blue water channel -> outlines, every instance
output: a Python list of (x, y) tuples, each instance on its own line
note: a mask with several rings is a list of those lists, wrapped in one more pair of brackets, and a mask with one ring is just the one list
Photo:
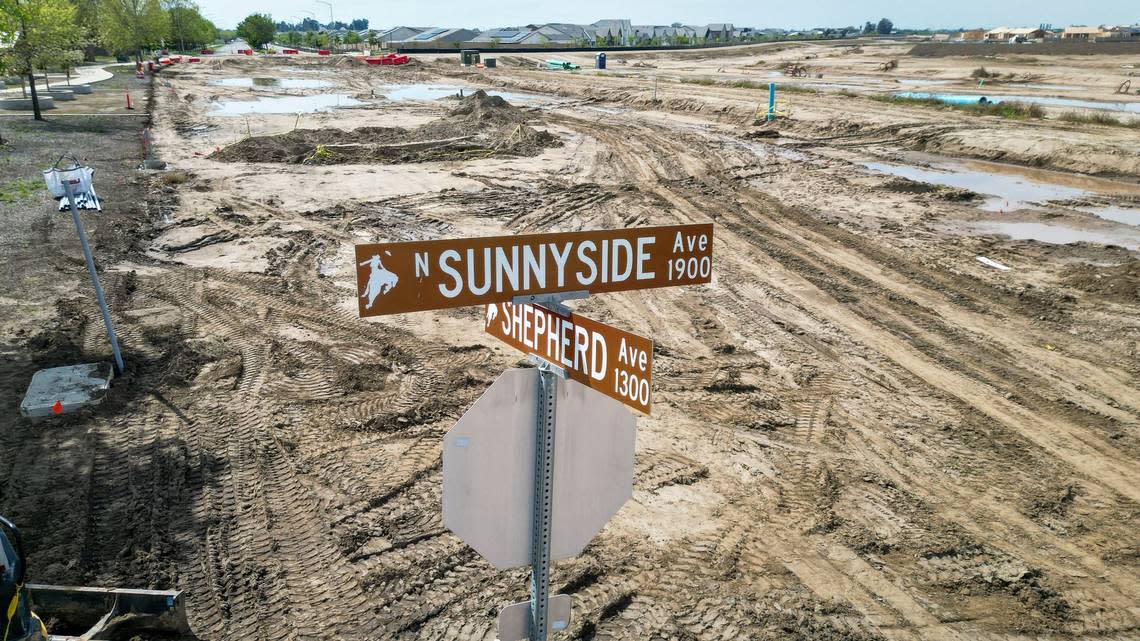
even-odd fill
[(981, 102), (984, 97), (989, 103), (998, 104), (1005, 102), (1017, 102), (1038, 104), (1046, 106), (1096, 109), (1140, 114), (1140, 102), (1103, 102), (1065, 98), (1042, 96), (1008, 95), (976, 94), (948, 94), (924, 92), (896, 92), (893, 96), (906, 99), (934, 99), (949, 104), (975, 104)]

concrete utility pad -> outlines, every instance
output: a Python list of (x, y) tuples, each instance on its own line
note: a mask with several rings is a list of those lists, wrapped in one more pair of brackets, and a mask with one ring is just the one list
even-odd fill
[(21, 415), (33, 419), (40, 419), (57, 415), (55, 409), (56, 403), (60, 402), (60, 414), (71, 413), (84, 407), (99, 405), (105, 397), (113, 376), (113, 371), (110, 363), (90, 363), (45, 369), (35, 373), (20, 407)]

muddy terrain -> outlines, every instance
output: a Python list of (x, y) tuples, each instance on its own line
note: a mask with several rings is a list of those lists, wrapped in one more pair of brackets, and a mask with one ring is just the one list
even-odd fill
[[(341, 58), (226, 60), (162, 71), (151, 96), (155, 152), (170, 169), (147, 174), (112, 159), (142, 154), (133, 132), (82, 139), (118, 201), (90, 223), (129, 368), (102, 407), (58, 422), (31, 424), (17, 418), (18, 399), (36, 367), (108, 357), (82, 263), (66, 252), (66, 226), (43, 230), (47, 197), (21, 205), (39, 213), (16, 221), (3, 240), (11, 293), (5, 293), (5, 417), (0, 422), (0, 511), (25, 526), (34, 581), (185, 589), (194, 633), (200, 639), (494, 639), (498, 608), (527, 598), (527, 570), (497, 571), (441, 526), (441, 436), (502, 370), (524, 359), (483, 332), (479, 308), (358, 319), (353, 243), (702, 222), (716, 224), (712, 285), (603, 295), (572, 303), (578, 312), (655, 340), (654, 414), (638, 418), (635, 495), (579, 558), (555, 564), (552, 588), (576, 599), (567, 639), (742, 639), (911, 640), (1134, 639), (1140, 627), (1140, 128), (1066, 121), (1054, 109), (1020, 120), (880, 98), (904, 80), (945, 80), (966, 85), (981, 64), (1038, 84), (1079, 84), (1081, 100), (1140, 102), (1110, 94), (1125, 61), (1092, 57), (992, 60), (907, 58), (905, 48), (866, 44), (859, 52), (826, 44), (611, 56), (607, 73), (537, 70), (534, 56), (501, 56), (498, 69), (464, 69), (450, 56), (422, 56), (410, 68), (370, 67)], [(769, 77), (783, 84), (776, 121), (764, 119)], [(806, 64), (824, 78), (781, 76), (789, 63)]]

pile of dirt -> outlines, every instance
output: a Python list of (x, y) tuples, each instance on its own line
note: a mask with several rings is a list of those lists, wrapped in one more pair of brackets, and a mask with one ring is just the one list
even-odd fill
[(449, 114), (449, 119), (453, 121), (460, 121), (472, 123), (483, 123), (512, 124), (526, 121), (526, 115), (499, 95), (490, 95), (481, 89), (460, 99), (458, 105)]
[(1140, 261), (1135, 259), (1113, 266), (1104, 267), (1084, 264), (1071, 267), (1064, 272), (1061, 280), (1065, 285), (1119, 302), (1135, 304), (1140, 303)]
[(491, 96), (480, 90), (460, 100), (458, 105), (444, 117), (412, 129), (385, 127), (364, 127), (348, 131), (336, 128), (300, 130), (278, 135), (250, 137), (213, 153), (210, 158), (231, 162), (277, 162), (319, 165), (358, 163), (394, 164), (483, 157), (495, 155), (532, 156), (549, 147), (560, 146), (560, 141), (551, 132), (536, 130), (525, 123), (528, 115), (499, 96)]

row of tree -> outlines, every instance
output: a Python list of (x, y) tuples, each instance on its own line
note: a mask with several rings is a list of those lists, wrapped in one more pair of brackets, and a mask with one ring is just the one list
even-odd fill
[(85, 58), (93, 58), (95, 51), (101, 49), (117, 54), (131, 55), (140, 63), (144, 50), (177, 45), (180, 49), (195, 48), (213, 43), (219, 34), (217, 28), (203, 16), (192, 0), (0, 0), (0, 75), (16, 75), (27, 82), (32, 96), (34, 117), (41, 120), (35, 80), (36, 71), (60, 70), (68, 73)]
[(341, 30), (364, 31), (369, 28), (369, 20), (365, 18), (354, 19), (350, 22), (334, 21), (323, 25), (314, 18), (306, 18), (299, 23), (291, 23), (284, 21), (279, 21), (275, 23), (276, 30), (279, 32), (299, 31), (303, 32), (310, 31), (333, 30)]

